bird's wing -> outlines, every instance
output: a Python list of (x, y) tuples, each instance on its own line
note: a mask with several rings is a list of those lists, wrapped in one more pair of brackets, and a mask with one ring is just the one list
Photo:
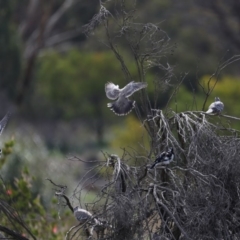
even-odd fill
[(110, 82), (106, 84), (105, 85), (105, 89), (106, 95), (109, 99), (114, 100), (118, 98), (119, 97), (120, 89), (119, 91), (119, 86), (114, 84)]
[(135, 92), (139, 90), (147, 87), (147, 83), (143, 82), (135, 82), (133, 81), (131, 82), (124, 87), (121, 92), (121, 95), (125, 97), (129, 97)]
[(78, 209), (78, 210), (74, 212), (74, 214), (78, 221), (85, 221), (91, 219), (92, 215), (91, 213), (83, 209)]
[(119, 97), (118, 100), (112, 103), (108, 103), (108, 105), (107, 106), (116, 114), (120, 116), (123, 116), (129, 114), (135, 106), (135, 101), (132, 101), (124, 97)]
[(155, 165), (161, 164), (165, 164), (163, 163), (167, 160), (169, 160), (168, 154), (170, 153), (166, 152), (162, 152), (156, 159), (155, 161), (150, 168), (151, 169), (152, 169), (156, 166)]
[(215, 105), (216, 107), (216, 102), (212, 102), (214, 103), (211, 103), (207, 111), (205, 112), (208, 113), (215, 113), (216, 112)]
[(210, 104), (209, 109), (211, 109), (215, 107), (216, 103), (214, 102)]
[(155, 163), (159, 163), (163, 161), (164, 161), (165, 156), (166, 158), (167, 153), (165, 152), (163, 152), (156, 158)]
[(210, 108), (205, 112), (208, 113), (213, 113), (215, 111), (211, 108)]
[(164, 158), (166, 156), (167, 152), (163, 151), (165, 152), (160, 153), (160, 155), (158, 155), (157, 159), (159, 159), (159, 160)]
[(1, 136), (2, 132), (6, 126), (10, 116), (10, 113), (7, 113), (4, 117), (0, 122), (0, 134)]
[(213, 103), (209, 106), (209, 107), (207, 112), (205, 113), (218, 113), (222, 111), (224, 107), (224, 104), (222, 102), (218, 101)]
[(167, 152), (167, 153), (164, 159), (166, 160), (173, 161), (174, 157), (174, 153), (171, 151)]
[(215, 101), (215, 107), (217, 110), (217, 111), (221, 112), (223, 110), (224, 106), (224, 105), (221, 101), (217, 101), (216, 103)]

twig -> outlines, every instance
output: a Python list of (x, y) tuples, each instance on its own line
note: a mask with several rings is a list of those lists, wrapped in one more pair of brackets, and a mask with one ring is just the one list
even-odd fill
[(160, 200), (157, 195), (156, 190), (156, 185), (154, 185), (153, 192), (153, 193), (155, 200), (157, 203), (159, 205), (166, 211), (173, 220), (178, 227), (181, 231), (182, 233), (185, 237), (187, 239), (191, 240), (191, 239), (185, 231), (180, 225), (176, 218), (175, 217), (163, 202), (161, 201)]
[(44, 179), (50, 181), (53, 185), (60, 188), (65, 189), (68, 187), (63, 185), (57, 184), (56, 184), (50, 179), (48, 178)]
[(238, 120), (239, 122), (240, 118), (234, 117), (235, 116), (223, 115), (222, 114), (219, 116), (223, 116), (223, 117), (235, 120)]
[[(29, 240), (29, 238), (27, 238), (21, 235), (21, 234), (14, 231), (4, 226), (0, 225), (0, 230), (5, 233), (11, 236), (15, 239), (22, 240)], [(35, 237), (32, 238), (36, 239)], [(7, 237), (6, 239), (8, 239)]]
[(56, 191), (55, 195), (60, 196), (62, 196), (66, 201), (66, 203), (71, 211), (74, 212), (73, 208), (70, 202), (68, 197), (62, 193), (60, 192), (61, 193), (57, 192)]

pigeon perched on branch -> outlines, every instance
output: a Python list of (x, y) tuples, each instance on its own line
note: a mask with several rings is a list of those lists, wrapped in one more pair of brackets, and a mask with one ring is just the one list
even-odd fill
[(167, 165), (171, 163), (174, 159), (174, 153), (173, 148), (170, 148), (166, 153), (165, 151), (160, 154), (157, 158), (153, 164), (150, 168), (151, 169), (153, 169), (155, 166), (160, 165)]
[(120, 116), (126, 115), (130, 113), (135, 106), (135, 101), (129, 100), (128, 97), (129, 97), (135, 92), (139, 90), (147, 87), (147, 83), (141, 82), (136, 82), (132, 81), (123, 88), (119, 90), (119, 86), (114, 84), (110, 82), (106, 84), (105, 85), (105, 89), (106, 95), (109, 99), (113, 100), (117, 100), (116, 101), (112, 103), (108, 103), (107, 106), (116, 114)]
[(95, 218), (93, 216), (90, 212), (77, 206), (73, 209), (75, 218), (82, 224), (86, 223), (93, 224), (91, 225), (99, 224), (99, 221)]
[(206, 113), (211, 114), (218, 114), (223, 110), (224, 106), (225, 105), (221, 102), (219, 97), (215, 97), (215, 102), (214, 102), (211, 104), (206, 112)]

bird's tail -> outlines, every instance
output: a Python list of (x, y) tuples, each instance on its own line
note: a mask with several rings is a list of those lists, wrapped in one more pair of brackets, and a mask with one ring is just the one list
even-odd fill
[(128, 100), (127, 98), (121, 101), (116, 101), (112, 103), (108, 103), (107, 106), (116, 114), (120, 116), (122, 116), (126, 115), (132, 111), (132, 110), (135, 106), (135, 101)]
[(207, 113), (210, 114), (208, 113), (213, 113), (213, 109), (209, 109), (205, 112)]
[(155, 167), (156, 163), (155, 163), (149, 168), (152, 169)]

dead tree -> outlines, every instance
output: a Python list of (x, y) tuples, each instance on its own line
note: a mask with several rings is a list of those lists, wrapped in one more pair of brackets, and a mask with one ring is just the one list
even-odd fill
[[(86, 203), (85, 206), (89, 208), (95, 217), (103, 218), (110, 227), (100, 235), (91, 237), (98, 239), (141, 239), (197, 239), (239, 239), (240, 205), (239, 197), (240, 169), (239, 155), (240, 151), (240, 140), (238, 131), (230, 127), (227, 119), (239, 120), (239, 118), (224, 115), (210, 116), (205, 113), (206, 107), (206, 101), (211, 94), (215, 86), (206, 89), (202, 86), (206, 98), (202, 105), (202, 111), (193, 111), (177, 112), (169, 108), (169, 102), (175, 95), (184, 78), (175, 77), (173, 70), (167, 60), (174, 46), (170, 45), (168, 36), (160, 27), (151, 23), (142, 24), (135, 21), (136, 1), (115, 1), (114, 9), (110, 12), (107, 8), (107, 4), (101, 4), (99, 14), (95, 15), (90, 23), (84, 27), (86, 34), (92, 32), (100, 25), (104, 26), (106, 35), (105, 44), (112, 50), (120, 64), (125, 75), (126, 82), (130, 82), (132, 77), (119, 46), (124, 43), (129, 50), (138, 70), (138, 81), (146, 82), (148, 72), (153, 71), (157, 75), (154, 81), (155, 99), (150, 99), (146, 89), (140, 93), (140, 103), (136, 108), (136, 114), (149, 136), (149, 149), (145, 148), (146, 155), (139, 156), (138, 152), (125, 149), (123, 155), (105, 154), (106, 161), (101, 162), (95, 161), (93, 167), (86, 172), (73, 193), (73, 198), (81, 203), (85, 191), (88, 186), (96, 185), (102, 182), (100, 189), (95, 201)], [(156, 167), (150, 170), (150, 167), (159, 154), (167, 148), (173, 148), (175, 155), (174, 161), (169, 165)], [(158, 100), (160, 93), (171, 89), (171, 93), (164, 110), (159, 109)], [(214, 75), (217, 79), (220, 71), (233, 62), (239, 60), (239, 56), (235, 56), (220, 64)], [(75, 157), (70, 160), (83, 161), (85, 160)], [(143, 165), (137, 164), (140, 160), (145, 163)], [(77, 239), (73, 235), (71, 239)], [(209, 82), (213, 81), (211, 76)]]

